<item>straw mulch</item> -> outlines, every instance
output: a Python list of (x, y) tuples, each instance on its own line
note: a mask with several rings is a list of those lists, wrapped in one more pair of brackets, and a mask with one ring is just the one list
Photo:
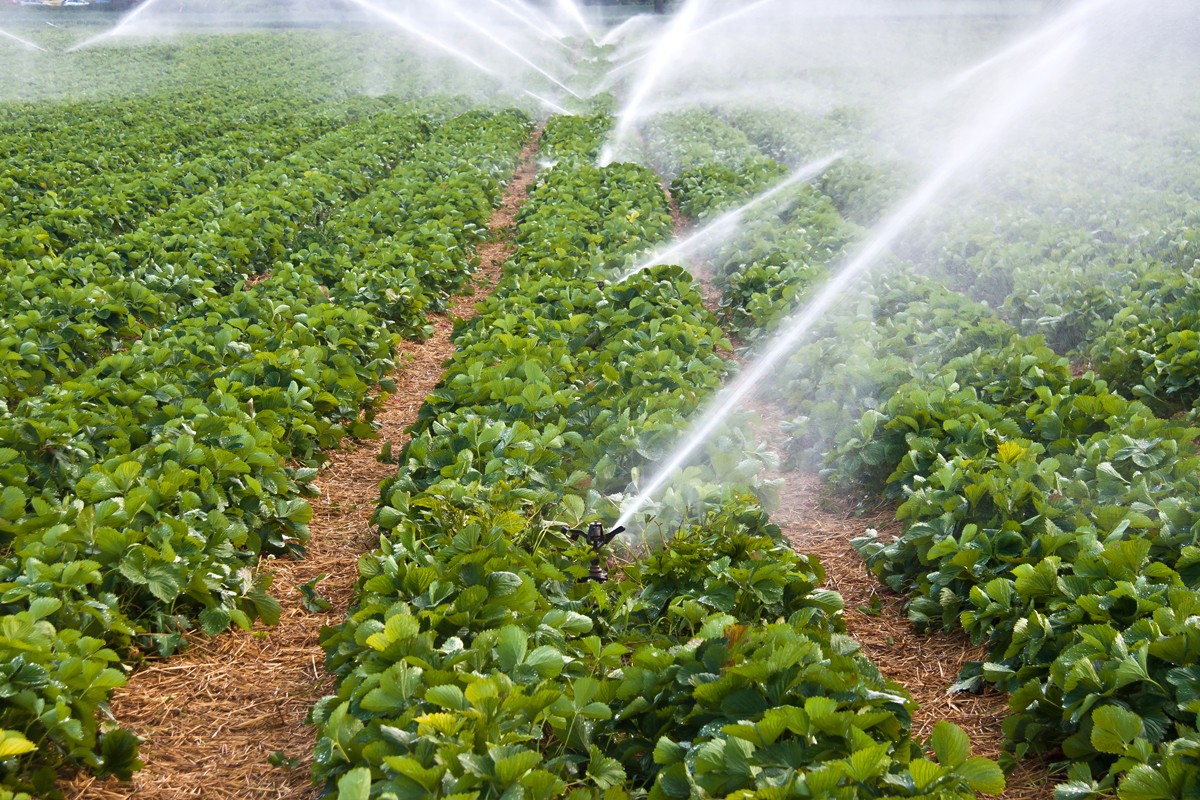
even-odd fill
[[(724, 319), (727, 312), (721, 307), (722, 293), (714, 284), (712, 264), (706, 259), (702, 258), (687, 259), (689, 271), (699, 286), (704, 305), (712, 314), (720, 319)], [(669, 181), (664, 180), (660, 183), (667, 199), (673, 223), (673, 234), (675, 241), (681, 241), (692, 233), (693, 224), (682, 212), (670, 189)]]
[[(899, 533), (893, 507), (885, 504), (863, 511), (845, 498), (835, 496), (819, 477), (803, 472), (785, 472), (770, 476), (782, 480), (779, 508), (771, 516), (796, 551), (817, 555), (827, 573), (826, 586), (844, 597), (847, 633), (862, 645), (864, 654), (889, 678), (903, 686), (919, 705), (913, 719), (913, 734), (925, 738), (939, 720), (947, 720), (963, 728), (970, 735), (976, 755), (997, 758), (1001, 747), (1001, 723), (1007, 714), (1006, 695), (992, 690), (979, 695), (948, 692), (965, 662), (985, 658), (985, 648), (972, 645), (963, 633), (917, 632), (904, 614), (904, 598), (892, 592), (870, 573), (849, 541), (872, 527), (885, 536)], [(1007, 800), (1047, 800), (1053, 797), (1054, 780), (1043, 765), (1029, 759), (1008, 776)], [(764, 443), (787, 441), (779, 428), (778, 408), (760, 401), (754, 409), (761, 421), (759, 436)]]
[[(979, 695), (948, 692), (965, 662), (985, 658), (985, 648), (973, 646), (962, 633), (917, 633), (904, 612), (904, 598), (892, 593), (871, 574), (849, 541), (873, 527), (885, 536), (899, 533), (893, 507), (884, 504), (864, 514), (850, 499), (834, 496), (816, 475), (788, 470), (763, 476), (780, 481), (779, 506), (770, 517), (797, 551), (818, 556), (826, 571), (826, 587), (840, 593), (845, 602), (847, 631), (886, 676), (905, 687), (919, 705), (913, 720), (914, 735), (927, 738), (935, 723), (943, 719), (959, 725), (970, 735), (975, 754), (997, 759), (1001, 749), (1001, 724), (1006, 715), (1006, 696), (993, 690)], [(1043, 763), (1027, 758), (1008, 777), (1004, 800), (1051, 800), (1055, 782)], [(746, 403), (759, 419), (757, 438), (769, 448), (787, 440), (779, 407), (761, 398)], [(699, 285), (707, 308), (722, 319), (721, 290), (714, 285), (712, 263), (702, 257), (688, 259), (688, 268)], [(677, 240), (686, 236), (691, 225), (664, 184), (671, 206)], [(739, 365), (745, 365), (744, 355), (726, 354)]]
[[(435, 333), (427, 342), (402, 344), (403, 365), (397, 377), (397, 390), (378, 415), (380, 439), (335, 452), (317, 481), (321, 494), (313, 503), (312, 539), (304, 561), (274, 560), (260, 565), (275, 574), (274, 593), (284, 607), (279, 625), (212, 638), (192, 636), (187, 653), (136, 672), (112, 700), (113, 715), (146, 741), (141, 753), (146, 765), (131, 783), (101, 781), (80, 773), (61, 787), (70, 800), (132, 798), (142, 800), (308, 798), (317, 796), (308, 774), (316, 736), (305, 720), (313, 703), (331, 690), (318, 638), (322, 626), (337, 624), (345, 616), (356, 578), (358, 557), (378, 542), (368, 522), (379, 496), (379, 485), (395, 468), (377, 460), (383, 443), (389, 440), (397, 453), (427, 394), (437, 385), (453, 349), (450, 339), (454, 319), (473, 316), (475, 300), (464, 296), (434, 322)], [(521, 163), (490, 223), (492, 240), (480, 248), (479, 290), (486, 293), (494, 285), (511, 250), (511, 230), (536, 174), (537, 134), (522, 155)], [(315, 614), (304, 609), (298, 587), (317, 578), (316, 591), (334, 605), (329, 612)]]

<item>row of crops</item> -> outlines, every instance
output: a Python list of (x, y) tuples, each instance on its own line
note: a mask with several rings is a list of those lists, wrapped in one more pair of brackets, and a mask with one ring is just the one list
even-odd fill
[(585, 580), (593, 554), (565, 531), (610, 508), (604, 495), (623, 489), (657, 437), (671, 435), (726, 376), (719, 350), (728, 345), (690, 277), (675, 267), (656, 267), (614, 286), (595, 279), (670, 235), (670, 216), (656, 174), (631, 164), (592, 167), (607, 117), (552, 119), (545, 130), (543, 155), (556, 164), (540, 181), (520, 215), (515, 250), (496, 293), (481, 306), (479, 318), (457, 330), (457, 350), (443, 381), (422, 410), (396, 479), (385, 482), (374, 520), (385, 533), (379, 549), (360, 560), (360, 590), (350, 619), (323, 639), (339, 689), (313, 711), (320, 732), (315, 773), (338, 798), (468, 796), (688, 798), (698, 796), (970, 796), (972, 789), (996, 791), (1004, 785), (995, 763), (971, 757), (964, 733), (939, 724), (927, 750), (909, 737), (911, 700), (884, 679), (842, 632), (840, 597), (819, 587), (825, 577), (818, 563), (787, 548), (743, 479), (694, 473), (692, 482), (713, 484), (705, 515), (680, 528), (663, 548), (640, 552), (603, 584)]
[[(1041, 752), (1071, 764), (1059, 797), (1085, 798), (1116, 790), (1122, 798), (1185, 798), (1200, 787), (1198, 723), (1200, 565), (1195, 404), (1196, 284), (1185, 222), (1171, 221), (1152, 247), (1113, 236), (1065, 236), (1068, 220), (1057, 219), (1036, 239), (1047, 253), (1031, 252), (1027, 237), (949, 247), (944, 239), (909, 253), (977, 295), (975, 300), (902, 268), (874, 280), (797, 355), (773, 390), (778, 403), (794, 417), (794, 456), (821, 459), (834, 482), (894, 499), (904, 530), (894, 542), (870, 533), (853, 543), (888, 587), (910, 595), (908, 614), (919, 627), (962, 630), (988, 648), (988, 661), (969, 666), (957, 688), (978, 689), (985, 681), (1010, 693), (1010, 713), (1003, 730), (1015, 756)], [(896, 185), (870, 180), (871, 169), (852, 164), (795, 193), (784, 211), (762, 216), (712, 258), (733, 318), (767, 331), (817, 279), (849, 238), (831, 206), (853, 218)], [(772, 125), (768, 115), (698, 113), (661, 118), (650, 141), (653, 156), (676, 176), (673, 187), (688, 214), (702, 218), (769, 186), (783, 171), (762, 150), (783, 156), (790, 141), (802, 159), (821, 152), (787, 119)], [(997, 276), (1014, 283), (1043, 281), (1043, 295), (985, 296)], [(816, 121), (807, 128), (826, 131), (832, 149), (844, 129), (835, 119)], [(973, 274), (953, 280), (945, 255), (965, 251), (979, 256), (950, 264)], [(1052, 292), (1059, 315), (1029, 313)], [(1170, 192), (1154, 211), (1164, 220), (1179, 199)], [(1057, 242), (1055, 280), (1044, 280), (1051, 244)], [(1063, 354), (1020, 329), (1045, 330)], [(846, 186), (849, 176), (868, 177), (860, 186)], [(1109, 280), (1098, 289), (1091, 277), (1102, 272)], [(1097, 364), (1094, 372), (1073, 368), (1080, 362)]]
[[(403, 103), (394, 98), (356, 99), (273, 112), (262, 95), (197, 99), (168, 122), (152, 110), (159, 97), (90, 108), (92, 121), (79, 126), (80, 107), (32, 106), (6, 135), (16, 151), (43, 154), (6, 168), (6, 232), (1, 307), (0, 557), (0, 797), (23, 791), (44, 795), (64, 762), (125, 777), (136, 767), (136, 739), (103, 716), (110, 693), (147, 654), (170, 655), (197, 626), (209, 634), (278, 618), (268, 573), (255, 573), (260, 556), (303, 554), (317, 465), (346, 436), (372, 436), (371, 416), (396, 367), (398, 338), (426, 333), (425, 315), (462, 290), (475, 265), (472, 255), (532, 125), (522, 112), (474, 110), (455, 98)], [(113, 207), (79, 202), (116, 174), (123, 183)], [(130, 146), (106, 147), (106, 136), (131, 125)], [(169, 152), (178, 162), (167, 184), (157, 174)], [(172, 137), (196, 138), (193, 147), (175, 148)], [(62, 158), (38, 142), (64, 143)], [(146, 111), (143, 128), (126, 116)]]

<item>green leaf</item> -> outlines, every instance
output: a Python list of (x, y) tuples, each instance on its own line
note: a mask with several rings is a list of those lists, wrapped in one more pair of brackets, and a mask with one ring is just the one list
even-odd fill
[(1146, 765), (1138, 765), (1131, 769), (1119, 786), (1117, 795), (1120, 800), (1173, 800), (1176, 796), (1167, 777), (1158, 770)]
[(338, 800), (369, 800), (370, 790), (372, 781), (370, 769), (366, 767), (358, 767), (349, 771), (338, 780)]
[(100, 738), (100, 748), (102, 763), (101, 774), (114, 776), (121, 781), (130, 781), (134, 773), (144, 765), (137, 755), (142, 740), (126, 729), (115, 729), (102, 734)]
[(946, 774), (947, 770), (936, 763), (923, 758), (913, 760), (908, 767), (917, 789), (922, 790)]
[(969, 783), (972, 789), (983, 794), (998, 794), (1003, 793), (1006, 787), (1006, 783), (1004, 774), (1000, 767), (992, 760), (980, 757), (975, 757), (969, 759), (955, 768), (955, 772)]
[(382, 528), (389, 530), (393, 530), (404, 520), (405, 516), (403, 512), (388, 506), (384, 506), (379, 509), (377, 515), (378, 525)]
[(452, 684), (445, 684), (428, 688), (425, 693), (425, 699), (429, 702), (448, 709), (458, 711), (465, 710), (468, 706), (467, 700), (461, 688)]
[(7, 486), (0, 494), (0, 522), (13, 522), (23, 515), (25, 510), (25, 495), (17, 486)]
[(887, 747), (883, 744), (855, 751), (845, 762), (844, 768), (851, 779), (859, 783), (865, 783), (883, 773), (890, 766), (891, 760), (887, 754)]
[(1095, 710), (1092, 715), (1093, 728), (1091, 734), (1091, 745), (1099, 752), (1120, 755), (1124, 755), (1130, 744), (1142, 733), (1143, 727), (1142, 719), (1137, 714), (1117, 706), (1105, 705)]
[(599, 788), (604, 789), (623, 785), (627, 778), (625, 770), (617, 760), (603, 755), (601, 751), (593, 745), (589, 750), (590, 758), (587, 770), (588, 774)]
[(228, 609), (222, 606), (213, 606), (201, 611), (199, 617), (202, 628), (207, 635), (216, 636), (225, 631), (229, 626), (232, 619)]
[(113, 473), (112, 478), (113, 482), (120, 490), (121, 495), (129, 492), (141, 471), (142, 465), (135, 461), (128, 461), (119, 465)]
[(316, 585), (321, 581), (328, 577), (328, 574), (322, 573), (296, 588), (302, 595), (302, 608), (311, 613), (323, 613), (329, 611), (333, 608), (333, 604), (317, 592)]
[(563, 655), (553, 647), (546, 644), (533, 650), (524, 660), (525, 665), (533, 669), (541, 679), (551, 678), (561, 673), (565, 662)]
[(542, 762), (542, 756), (534, 751), (522, 748), (494, 748), (491, 752), (495, 765), (494, 770), (497, 778), (502, 786), (507, 786), (518, 781), (523, 775)]
[(522, 585), (522, 581), (519, 575), (506, 571), (499, 571), (488, 574), (486, 583), (488, 592), (493, 598), (507, 597), (518, 591)]
[(528, 641), (526, 632), (513, 624), (501, 629), (498, 636), (497, 651), (500, 668), (506, 672), (511, 672), (517, 665), (523, 661), (527, 652)]
[(0, 759), (6, 759), (37, 751), (37, 746), (18, 732), (9, 730), (4, 730), (0, 739)]
[(100, 472), (91, 472), (79, 481), (76, 491), (80, 498), (89, 503), (98, 503), (107, 499), (122, 496), (122, 491), (110, 476)]
[(682, 744), (676, 743), (665, 737), (660, 737), (655, 747), (653, 756), (655, 763), (664, 766), (668, 766), (672, 764), (682, 763), (685, 759), (688, 751)]
[(38, 620), (46, 618), (60, 609), (63, 604), (60, 599), (51, 597), (37, 597), (31, 601), (27, 612), (32, 620)]
[(952, 723), (941, 721), (935, 724), (929, 741), (941, 765), (953, 769), (964, 763), (970, 757), (971, 749), (969, 737), (962, 729)]

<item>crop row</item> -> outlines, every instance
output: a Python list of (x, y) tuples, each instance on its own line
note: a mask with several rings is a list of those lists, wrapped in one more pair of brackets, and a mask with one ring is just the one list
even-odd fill
[[(1153, 270), (1106, 302), (1129, 303), (1092, 351), (1113, 385), (1089, 372), (1080, 376), (1039, 338), (1027, 338), (986, 307), (930, 281), (899, 272), (880, 278), (825, 324), (785, 369), (777, 396), (796, 415), (797, 446), (828, 452), (831, 478), (894, 498), (904, 531), (892, 542), (871, 533), (854, 542), (869, 565), (892, 589), (912, 595), (908, 614), (920, 627), (960, 628), (988, 648), (988, 662), (969, 666), (958, 688), (978, 688), (985, 680), (1009, 692), (1011, 713), (1003, 728), (1014, 753), (1058, 753), (1072, 764), (1058, 796), (1081, 799), (1115, 791), (1121, 798), (1184, 798), (1200, 786), (1200, 748), (1195, 687), (1200, 674), (1198, 497), (1196, 429), (1156, 416), (1151, 408), (1118, 392), (1138, 394), (1164, 412), (1190, 407), (1196, 397), (1189, 371), (1196, 288), (1190, 275)], [(1025, 269), (1037, 269), (1037, 255), (1026, 253)], [(1072, 290), (1082, 295), (1088, 288), (1076, 280)]]
[(496, 293), (456, 335), (459, 350), (420, 415), (397, 477), (384, 483), (374, 521), (384, 531), (379, 549), (361, 559), (359, 591), (348, 621), (322, 639), (339, 692), (319, 702), (312, 715), (320, 730), (314, 773), (339, 800), (466, 796), (686, 798), (700, 796), (969, 796), (971, 787), (995, 790), (1002, 784), (996, 765), (970, 757), (965, 735), (951, 726), (939, 726), (931, 742), (938, 764), (908, 737), (910, 701), (875, 670), (840, 632), (841, 598), (818, 587), (824, 576), (815, 560), (792, 553), (740, 480), (710, 502), (701, 522), (682, 526), (664, 546), (619, 564), (608, 582), (585, 581), (593, 551), (572, 541), (564, 528), (610, 517), (615, 509), (602, 493), (627, 484), (658, 436), (674, 428), (717, 388), (726, 369), (717, 351), (728, 346), (691, 280), (676, 267), (655, 267), (615, 286), (597, 284), (595, 272), (626, 264), (670, 231), (666, 202), (653, 173), (627, 163), (596, 169), (592, 145), (570, 146), (570, 130), (594, 143), (590, 124), (555, 118), (546, 133), (566, 155), (539, 182), (520, 216), (516, 251)]
[(283, 158), (209, 193), (182, 202), (116, 239), (85, 243), (59, 256), (15, 262), (4, 279), (0, 303), (5, 312), (3, 334), (5, 400), (11, 402), (36, 392), (43, 385), (76, 376), (105, 354), (115, 352), (166, 322), (179, 320), (234, 287), (235, 283), (268, 270), (304, 231), (317, 229), (331, 208), (366, 191), (428, 135), (429, 122), (416, 111), (378, 108), (375, 112), (325, 135)]
[[(123, 49), (115, 59), (112, 50), (82, 51), (69, 59), (89, 66), (93, 74), (86, 92), (76, 91), (68, 102), (51, 103), (37, 102), (0, 104), (1, 141), (0, 177), (6, 198), (5, 217), (30, 210), (29, 201), (53, 191), (65, 205), (84, 205), (98, 199), (81, 190), (109, 176), (144, 174), (172, 166), (178, 153), (184, 159), (207, 152), (230, 135), (255, 139), (270, 133), (259, 124), (274, 118), (284, 123), (298, 113), (303, 117), (319, 114), (322, 106), (362, 107), (367, 100), (338, 97), (340, 82), (320, 80), (330, 72), (349, 70), (353, 55), (334, 52), (313, 35), (199, 37), (188, 42)], [(123, 96), (98, 99), (91, 92), (97, 74), (125, 78)], [(59, 60), (55, 71), (71, 73)], [(253, 86), (244, 77), (251, 71), (256, 75)], [(124, 72), (141, 73), (133, 80)]]
[[(330, 107), (280, 111), (278, 105), (245, 107), (230, 103), (229, 98), (199, 98), (187, 106), (171, 105), (169, 122), (155, 114), (162, 102), (157, 97), (125, 111), (166, 131), (167, 137), (155, 136), (140, 127), (123, 135), (140, 145), (130, 164), (115, 163), (117, 155), (96, 149), (104, 134), (77, 143), (77, 160), (55, 148), (41, 153), (28, 153), (28, 146), (19, 142), (11, 146), (24, 156), (18, 169), (9, 165), (2, 173), (8, 199), (2, 252), (12, 260), (61, 253), (73, 244), (112, 237), (137, 226), (144, 219), (188, 197), (209, 192), (346, 123), (349, 117), (369, 111), (371, 106), (359, 100)], [(67, 127), (74, 115), (59, 120), (38, 133), (57, 141), (58, 127)]]
[[(846, 222), (829, 197), (819, 187), (800, 185), (742, 217), (737, 233), (710, 255), (715, 284), (722, 292), (722, 304), (741, 339), (752, 340), (770, 331), (824, 274), (830, 262), (839, 259), (857, 231)], [(711, 112), (696, 111), (657, 117), (646, 138), (653, 159), (673, 177), (672, 192), (684, 214), (702, 224), (768, 190), (786, 177), (787, 169), (762, 153), (745, 135)]]
[(911, 181), (910, 169), (889, 156), (880, 144), (870, 140), (864, 130), (866, 123), (853, 108), (838, 107), (822, 118), (792, 109), (723, 111), (723, 118), (744, 134), (765, 154), (793, 170), (835, 152), (845, 152), (849, 155), (839, 160), (814, 181), (821, 192), (830, 198), (843, 216), (857, 224), (867, 226), (874, 224)]
[[(445, 70), (389, 45), (390, 31), (351, 30), (264, 30), (237, 32), (193, 32), (186, 36), (159, 38), (111, 39), (100, 45), (66, 53), (87, 29), (73, 25), (50, 28), (39, 25), (23, 35), (53, 51), (45, 55), (13, 47), (0, 52), (0, 62), (10, 79), (3, 88), (0, 118), (11, 112), (18, 126), (29, 110), (38, 113), (55, 104), (77, 105), (87, 112), (80, 117), (81, 124), (102, 113), (109, 102), (117, 107), (132, 95), (157, 96), (168, 106), (172, 100), (200, 92), (237, 98), (251, 93), (301, 107), (311, 102), (333, 101), (355, 95), (404, 91), (406, 97), (427, 96), (440, 86), (448, 94), (465, 83), (446, 79)], [(381, 46), (387, 50), (387, 62), (380, 63)]]
[[(65, 759), (120, 775), (134, 767), (135, 741), (121, 729), (99, 731), (96, 713), (143, 649), (172, 653), (196, 619), (209, 634), (278, 616), (278, 604), (267, 594), (271, 576), (253, 571), (258, 556), (302, 552), (312, 511), (305, 499), (316, 471), (310, 465), (347, 433), (370, 436), (370, 411), (394, 366), (396, 331), (421, 331), (420, 319), (388, 320), (403, 313), (418, 315), (462, 282), (473, 266), (471, 247), (481, 239), (486, 210), (499, 199), (500, 176), (511, 172), (529, 123), (517, 114), (472, 113), (449, 121), (416, 150), (424, 122), (406, 111), (384, 126), (351, 128), (324, 143), (322, 172), (305, 175), (306, 185), (279, 179), (260, 195), (262, 206), (293, 227), (259, 263), (272, 273), (252, 286), (238, 280), (227, 294), (212, 292), (204, 261), (188, 259), (173, 267), (181, 280), (209, 288), (181, 313), (66, 381), (46, 384), (0, 418), (0, 550), (1, 687), (9, 702), (0, 714), (9, 755), (21, 757), (3, 783), (43, 789), (54, 765)], [(385, 309), (345, 275), (322, 272), (340, 251), (381, 254), (417, 241), (405, 255), (422, 266), (373, 277), (377, 291), (414, 299)], [(344, 207), (325, 224), (293, 208), (289, 190)], [(217, 225), (200, 234), (179, 226), (178, 239), (203, 247)], [(393, 214), (374, 213), (385, 201), (393, 202)], [(296, 247), (300, 232), (319, 237)]]

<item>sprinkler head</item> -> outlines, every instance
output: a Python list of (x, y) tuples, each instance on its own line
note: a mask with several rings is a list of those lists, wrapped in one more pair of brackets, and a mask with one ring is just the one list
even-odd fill
[(588, 576), (584, 580), (603, 582), (607, 581), (607, 574), (602, 564), (602, 550), (618, 535), (625, 530), (624, 526), (619, 526), (607, 532), (601, 522), (591, 522), (586, 531), (567, 528), (566, 533), (574, 540), (583, 539), (592, 549), (595, 555), (592, 562)]

